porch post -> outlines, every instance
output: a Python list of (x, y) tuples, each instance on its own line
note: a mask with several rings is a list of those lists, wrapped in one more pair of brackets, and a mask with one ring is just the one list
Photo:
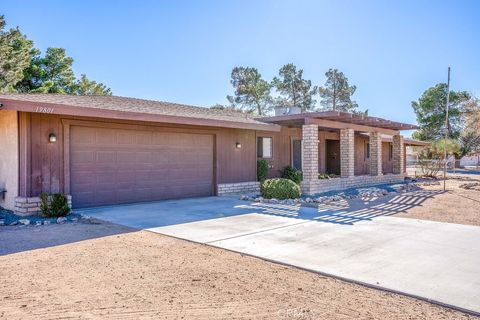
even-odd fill
[(372, 132), (369, 137), (370, 153), (370, 175), (377, 176), (382, 174), (382, 138), (380, 132)]
[(354, 175), (354, 129), (340, 129), (340, 165), (341, 177), (353, 177)]
[(393, 163), (393, 173), (396, 174), (403, 174), (405, 171), (405, 164), (404, 160), (405, 156), (404, 149), (404, 145), (403, 136), (401, 135), (394, 135), (392, 139)]
[(312, 124), (302, 125), (302, 162), (303, 180), (301, 184), (302, 192), (309, 194), (316, 193), (315, 189), (318, 182), (318, 142), (319, 144), (318, 135), (318, 125)]

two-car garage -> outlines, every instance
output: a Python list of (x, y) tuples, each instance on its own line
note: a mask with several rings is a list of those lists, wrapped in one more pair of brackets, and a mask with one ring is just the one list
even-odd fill
[(74, 207), (85, 207), (176, 198), (214, 195), (214, 135), (174, 131), (85, 126), (71, 125), (70, 130), (70, 188)]

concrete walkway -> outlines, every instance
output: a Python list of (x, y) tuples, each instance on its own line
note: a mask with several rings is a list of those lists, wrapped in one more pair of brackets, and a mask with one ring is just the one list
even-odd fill
[(364, 203), (357, 201), (341, 202), (333, 206), (317, 208), (251, 203), (230, 198), (219, 198), (215, 197), (139, 204), (84, 210), (91, 216), (121, 224), (207, 244), (264, 258), (421, 297), (480, 313), (480, 227), (426, 221), (393, 217), (396, 213), (421, 204), (425, 199), (434, 195), (426, 190), (402, 195), (390, 196)]

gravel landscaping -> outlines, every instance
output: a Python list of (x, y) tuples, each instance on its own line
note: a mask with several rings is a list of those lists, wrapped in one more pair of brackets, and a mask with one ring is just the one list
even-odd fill
[(54, 224), (74, 223), (79, 221), (83, 216), (76, 214), (72, 213), (64, 217), (52, 218), (48, 218), (34, 215), (26, 216), (21, 216), (17, 215), (10, 211), (0, 208), (0, 227), (17, 226), (38, 226)]
[(244, 194), (240, 196), (240, 200), (268, 203), (291, 205), (298, 204), (306, 206), (316, 206), (319, 204), (328, 204), (346, 200), (359, 199), (363, 201), (368, 201), (382, 197), (387, 195), (403, 193), (413, 191), (421, 190), (421, 186), (428, 184), (439, 184), (439, 182), (429, 179), (415, 180), (409, 180), (404, 183), (392, 184), (385, 184), (369, 187), (355, 188), (339, 191), (331, 191), (323, 193), (311, 195), (303, 195), (301, 198), (280, 200), (276, 199), (265, 199), (259, 194), (246, 195)]

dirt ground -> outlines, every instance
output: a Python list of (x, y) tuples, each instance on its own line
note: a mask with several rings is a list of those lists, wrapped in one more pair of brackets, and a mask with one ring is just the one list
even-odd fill
[[(395, 215), (395, 217), (411, 218), (461, 224), (480, 226), (480, 188), (469, 190), (460, 187), (461, 185), (469, 183), (480, 183), (480, 174), (448, 174), (446, 184), (448, 192), (435, 195), (434, 197), (428, 199), (419, 206), (415, 206), (406, 212)], [(443, 180), (437, 185), (421, 186), (426, 190), (443, 190)]]
[[(259, 259), (144, 231), (134, 231), (113, 225), (92, 225), (79, 223), (54, 226), (41, 226), (47, 230), (55, 226), (55, 231), (36, 231), (44, 238), (55, 235), (56, 241), (73, 233), (85, 235), (83, 242), (78, 236), (70, 243), (31, 250), (0, 256), (0, 318), (5, 319), (355, 319), (472, 319), (473, 317), (411, 298), (380, 291), (295, 269), (266, 262)], [(0, 231), (0, 243), (13, 237), (21, 243), (32, 237), (32, 229), (25, 228), (9, 231)], [(102, 235), (108, 228), (108, 236)], [(111, 235), (115, 229), (119, 234)]]
[[(0, 319), (353, 319), (472, 319), (472, 316), (417, 300), (270, 263), (259, 259), (144, 231), (138, 231), (112, 224), (95, 222), (33, 227), (0, 227)], [(475, 225), (480, 226), (480, 191), (459, 188), (462, 183), (480, 182), (480, 175), (462, 175), (449, 176), (447, 184), (449, 192), (436, 194), (418, 205), (394, 216)], [(423, 186), (427, 190), (442, 190), (442, 185)]]

